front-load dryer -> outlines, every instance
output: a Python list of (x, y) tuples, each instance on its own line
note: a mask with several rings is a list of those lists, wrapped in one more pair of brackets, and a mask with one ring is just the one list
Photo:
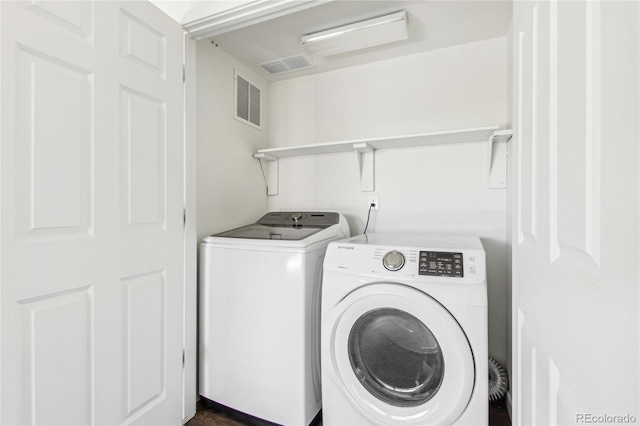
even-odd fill
[(411, 236), (388, 234), (369, 234), (331, 243), (328, 247), (324, 265), (321, 344), (323, 399), (323, 422), (324, 426), (343, 425), (486, 425), (488, 421), (488, 359), (485, 254), (479, 238)]
[(200, 308), (199, 387), (201, 396), (217, 404), (263, 420), (284, 425), (308, 425), (317, 415), (321, 406), (320, 353), (320, 287), (324, 255), (329, 242), (349, 236), (349, 227), (343, 216), (332, 212), (270, 212), (253, 224), (204, 238), (200, 250)]

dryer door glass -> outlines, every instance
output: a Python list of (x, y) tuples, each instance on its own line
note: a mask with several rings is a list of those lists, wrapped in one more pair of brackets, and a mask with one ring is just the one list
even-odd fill
[(359, 381), (370, 393), (379, 399), (392, 405), (406, 407), (421, 405), (432, 398), (437, 392), (443, 380), (445, 367), (441, 348), (432, 332), (417, 318), (401, 310), (389, 308), (380, 308), (368, 312), (360, 317), (354, 324), (349, 334), (348, 349), (351, 366)]

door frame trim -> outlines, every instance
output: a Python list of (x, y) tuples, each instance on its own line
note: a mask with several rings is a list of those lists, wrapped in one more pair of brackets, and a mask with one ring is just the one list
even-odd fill
[(184, 73), (184, 178), (185, 183), (184, 194), (185, 219), (184, 248), (184, 275), (183, 292), (184, 296), (183, 343), (184, 352), (183, 379), (183, 422), (185, 423), (196, 415), (196, 402), (198, 397), (197, 386), (197, 314), (197, 242), (197, 211), (196, 206), (197, 172), (196, 105), (197, 95), (196, 85), (197, 77), (197, 56), (196, 41), (185, 32), (184, 37), (183, 61)]
[(183, 23), (183, 27), (191, 37), (197, 40), (201, 40), (270, 20), (293, 13), (333, 1), (334, 0), (304, 0), (292, 1), (254, 0), (242, 5), (187, 22)]

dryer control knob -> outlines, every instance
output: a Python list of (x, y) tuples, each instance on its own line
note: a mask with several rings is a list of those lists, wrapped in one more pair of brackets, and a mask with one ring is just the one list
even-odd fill
[(404, 266), (405, 262), (405, 258), (403, 254), (397, 251), (390, 251), (385, 254), (383, 258), (383, 265), (387, 270), (394, 271), (398, 271)]

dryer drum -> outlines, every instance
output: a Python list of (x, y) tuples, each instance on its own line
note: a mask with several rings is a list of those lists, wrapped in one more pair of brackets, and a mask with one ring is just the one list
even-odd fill
[(489, 380), (488, 384), (489, 388), (489, 401), (496, 401), (504, 397), (508, 387), (508, 378), (505, 370), (500, 363), (491, 357), (489, 357), (488, 368)]
[(370, 311), (359, 318), (354, 324), (349, 335), (349, 359), (353, 370), (363, 387), (377, 398), (392, 405), (403, 407), (411, 407), (420, 405), (431, 399), (439, 389), (444, 377), (444, 361), (438, 341), (428, 328), (417, 318), (406, 312), (391, 308), (379, 308)]

